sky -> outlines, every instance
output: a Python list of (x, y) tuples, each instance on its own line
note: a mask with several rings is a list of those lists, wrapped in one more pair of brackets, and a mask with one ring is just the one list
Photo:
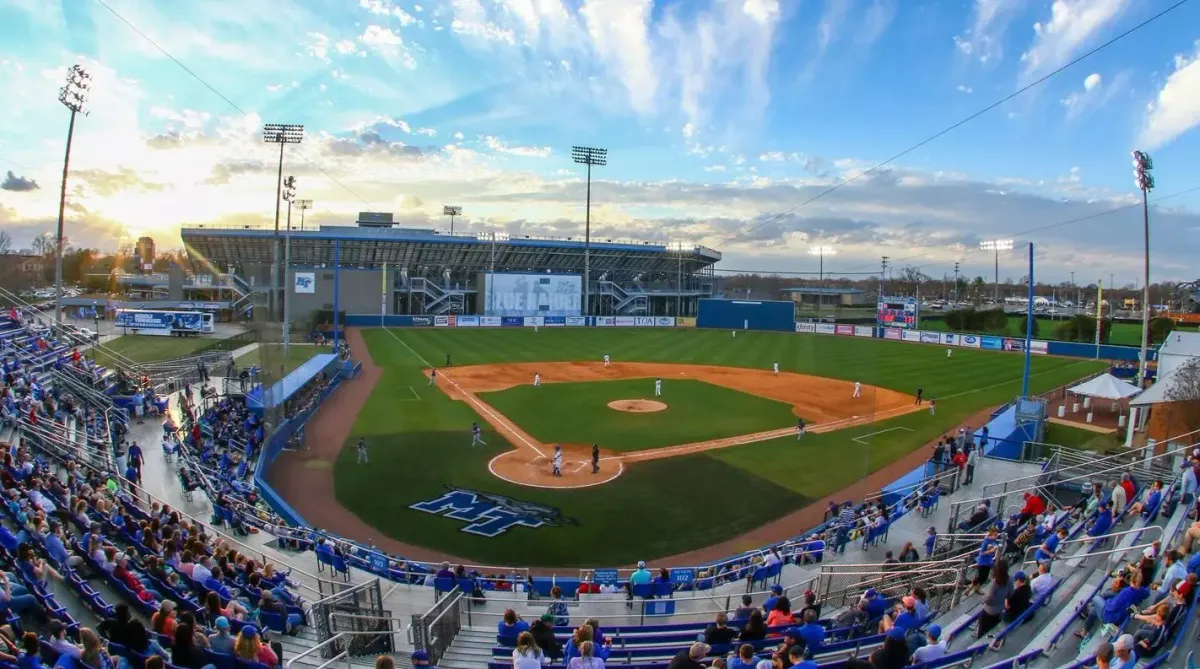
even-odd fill
[(262, 123), (304, 123), (304, 142), (285, 150), (284, 174), (296, 176), (299, 198), (313, 200), (305, 225), (352, 225), (358, 211), (391, 211), (404, 225), (449, 229), (442, 205), (462, 206), (455, 232), (582, 236), (586, 172), (570, 158), (573, 144), (607, 148), (609, 164), (592, 170), (592, 233), (597, 237), (700, 244), (723, 251), (722, 270), (817, 272), (816, 248), (829, 248), (823, 267), (830, 274), (878, 271), (881, 255), (939, 278), (955, 270), (991, 277), (994, 258), (979, 242), (1012, 238), (1017, 248), (1000, 254), (1001, 278), (1024, 276), (1029, 242), (1035, 245), (1036, 276), (1045, 281), (1141, 283), (1144, 235), (1130, 152), (1139, 148), (1153, 156), (1156, 187), (1151, 193), (1151, 281), (1196, 279), (1200, 234), (1200, 2), (1187, 2), (1094, 53), (1087, 54), (1172, 6), (1179, 0), (936, 1), (912, 0), (309, 0), (172, 2), (163, 0), (0, 0), (0, 225), (20, 248), (55, 227), (69, 112), (56, 98), (70, 65), (80, 63), (92, 77), (86, 115), (75, 121), (65, 234), (75, 244), (109, 250), (147, 233), (163, 248), (180, 247), (178, 228), (190, 224), (273, 225), (279, 149), (262, 142)]

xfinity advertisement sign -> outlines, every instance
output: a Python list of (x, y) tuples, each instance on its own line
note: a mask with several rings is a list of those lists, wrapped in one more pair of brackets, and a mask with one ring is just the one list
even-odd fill
[(485, 275), (484, 311), (487, 315), (505, 317), (545, 316), (560, 317), (577, 316), (581, 313), (582, 295), (582, 277), (577, 275), (525, 274), (510, 274), (492, 273)]

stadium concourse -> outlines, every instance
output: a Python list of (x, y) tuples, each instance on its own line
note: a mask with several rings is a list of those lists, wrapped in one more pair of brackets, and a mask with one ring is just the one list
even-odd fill
[[(1200, 460), (1189, 461), (1197, 436), (1181, 435), (1165, 453), (1133, 451), (1103, 458), (1050, 448), (1034, 463), (975, 456), (970, 484), (944, 453), (913, 483), (849, 505), (820, 528), (785, 544), (732, 557), (695, 581), (713, 586), (695, 590), (651, 581), (653, 571), (678, 565), (649, 564), (635, 575), (621, 569), (617, 588), (601, 587), (601, 570), (561, 575), (547, 594), (518, 568), (489, 567), (485, 577), (372, 553), (328, 534), (281, 526), (248, 483), (265, 435), (235, 380), (179, 378), (158, 385), (134, 365), (113, 372), (74, 354), (80, 345), (25, 312), (0, 318), (4, 370), (5, 514), (0, 539), (9, 573), (1, 599), (11, 630), (0, 663), (37, 666), (23, 656), (97, 667), (142, 667), (158, 651), (175, 666), (256, 669), (262, 665), (318, 667), (335, 660), (368, 666), (378, 654), (451, 668), (511, 666), (521, 620), (508, 624), (512, 614), (530, 622), (556, 668), (571, 654), (592, 652), (616, 666), (665, 668), (690, 656), (706, 664), (730, 652), (797, 665), (807, 654), (820, 667), (897, 667), (945, 653), (919, 666), (1087, 667), (1098, 654), (1105, 666), (1158, 666), (1182, 666), (1193, 643), (1193, 605), (1200, 559), (1186, 555), (1200, 531), (1190, 520)], [(332, 388), (322, 380), (299, 389), (293, 415), (309, 415)], [(842, 527), (854, 527), (841, 552)]]

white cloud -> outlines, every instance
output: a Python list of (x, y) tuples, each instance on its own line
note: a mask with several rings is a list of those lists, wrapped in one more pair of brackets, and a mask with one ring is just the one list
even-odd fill
[(366, 46), (385, 58), (395, 60), (409, 70), (416, 68), (416, 61), (405, 47), (402, 37), (397, 33), (388, 28), (372, 24), (367, 26), (363, 33), (359, 38)]
[[(401, 26), (404, 27), (417, 22), (417, 19), (398, 6), (382, 0), (359, 0), (359, 6), (371, 13), (376, 15), (393, 16), (399, 20)], [(415, 11), (421, 11), (418, 5)]]
[(649, 26), (653, 0), (585, 0), (581, 10), (595, 50), (600, 59), (610, 66), (627, 91), (631, 105), (637, 112), (646, 113), (655, 110), (655, 101), (659, 80), (655, 67), (649, 33)]
[(963, 56), (977, 60), (982, 63), (997, 62), (1003, 57), (1002, 45), (1004, 33), (1022, 5), (1021, 0), (975, 0), (972, 15), (971, 25), (964, 35), (958, 35), (953, 38), (958, 49)]
[(461, 132), (455, 132), (453, 136), (455, 140), (456, 140), (460, 141), (464, 139), (464, 134)]
[(786, 158), (784, 153), (777, 151), (761, 154), (758, 159), (763, 162), (783, 162)]
[(1174, 70), (1147, 108), (1148, 114), (1138, 142), (1149, 150), (1166, 144), (1200, 125), (1200, 39), (1195, 44), (1195, 51), (1190, 57), (1180, 54), (1175, 57)]
[(694, 125), (690, 122), (686, 122), (682, 128), (682, 133), (685, 138), (690, 139), (694, 136), (696, 131)]
[(726, 172), (726, 166), (718, 164), (716, 165), (710, 165), (703, 168), (706, 172)]
[(1048, 22), (1034, 24), (1035, 37), (1032, 47), (1022, 55), (1023, 67), (1022, 78), (1027, 81), (1033, 80), (1067, 63), (1097, 35), (1116, 19), (1131, 4), (1131, 0), (1055, 0), (1051, 6), (1051, 15)]
[(1071, 120), (1092, 109), (1102, 107), (1109, 102), (1119, 93), (1126, 89), (1131, 74), (1124, 70), (1113, 77), (1113, 80), (1106, 85), (1103, 77), (1098, 73), (1089, 74), (1084, 80), (1082, 89), (1074, 91), (1060, 101), (1066, 109), (1067, 119)]
[(479, 0), (453, 0), (454, 17), (451, 23), (451, 28), (455, 33), (468, 37), (486, 41), (499, 42), (512, 46), (516, 44), (516, 35), (511, 29), (504, 28), (489, 20), (485, 11)]
[(345, 55), (352, 55), (358, 51), (357, 45), (351, 40), (339, 40), (334, 46), (335, 50), (340, 54)]
[(973, 93), (973, 88), (968, 86), (963, 85), (959, 85), (955, 87), (957, 91), (962, 93), (969, 94)]
[(488, 148), (498, 153), (503, 153), (525, 157), (546, 158), (552, 154), (552, 149), (548, 147), (512, 146), (493, 136), (485, 136), (483, 139)]
[(1085, 78), (1084, 83), (1084, 87), (1085, 91), (1091, 91), (1101, 84), (1102, 78), (1100, 74), (1096, 73), (1092, 73)]
[(422, 127), (415, 130), (415, 134), (431, 137), (436, 136), (437, 132), (436, 129), (430, 128), (426, 128)]
[(330, 60), (328, 54), (330, 39), (325, 35), (318, 32), (310, 32), (306, 37), (306, 41), (304, 45), (307, 53), (311, 56), (329, 64)]

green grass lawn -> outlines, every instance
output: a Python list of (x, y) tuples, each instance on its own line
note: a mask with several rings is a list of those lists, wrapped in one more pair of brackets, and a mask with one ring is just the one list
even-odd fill
[(1114, 434), (1104, 434), (1085, 429), (1054, 423), (1047, 423), (1045, 443), (1054, 444), (1077, 450), (1092, 451), (1103, 454), (1120, 450), (1125, 450), (1122, 440)]
[[(1114, 322), (1110, 333), (1111, 345), (1140, 346), (1142, 328), (1140, 323)], [(1039, 332), (1034, 338), (1053, 341), (1055, 328), (1062, 323), (1063, 319), (1053, 320), (1049, 318), (1037, 318)], [(1005, 336), (1024, 338), (1025, 332), (1021, 326), (1022, 316), (1018, 315), (1009, 315)], [(950, 331), (946, 320), (922, 319), (919, 329), (931, 331)]]
[[(788, 427), (795, 423), (791, 405), (696, 380), (669, 380), (664, 386), (664, 397), (653, 398), (651, 381), (646, 379), (615, 381), (545, 384), (540, 388), (524, 385), (498, 392), (480, 393), (480, 397), (543, 443), (586, 444), (597, 443), (607, 449), (619, 452), (656, 448)], [(658, 399), (668, 405), (666, 410), (650, 413), (617, 412), (606, 405), (620, 399)]]
[(272, 378), (282, 378), (319, 353), (329, 353), (333, 351), (328, 347), (318, 347), (311, 345), (292, 345), (288, 347), (288, 353), (285, 358), (282, 344), (275, 344), (261, 344), (253, 350), (243, 354), (234, 359), (237, 367), (252, 366), (271, 370)]
[[(1009, 401), (1021, 393), (1022, 355), (960, 348), (947, 360), (944, 347), (830, 336), (742, 331), (735, 340), (724, 330), (543, 328), (538, 335), (527, 329), (426, 329), (365, 330), (364, 337), (383, 375), (353, 427), (349, 444), (364, 436), (371, 447), (371, 467), (356, 466), (354, 448), (344, 447), (334, 470), (337, 499), (382, 533), (409, 542), (489, 563), (541, 566), (590, 566), (620, 564), (677, 553), (726, 540), (837, 491), (909, 453), (977, 411)], [(921, 412), (840, 431), (808, 435), (800, 444), (790, 437), (687, 456), (633, 464), (614, 482), (593, 488), (546, 490), (504, 483), (487, 472), (487, 461), (512, 447), (490, 430), (467, 403), (453, 400), (428, 385), (421, 371), (449, 354), (457, 365), (509, 362), (597, 360), (606, 352), (616, 361), (696, 363), (765, 369), (777, 359), (782, 370), (852, 380), (911, 393), (920, 384), (928, 396), (939, 397), (937, 416)], [(441, 496), (447, 484), (555, 507), (576, 523), (559, 527), (516, 528), (491, 539), (460, 531), (465, 522), (412, 510), (409, 505)], [(1104, 367), (1103, 363), (1036, 356), (1032, 360), (1031, 392), (1052, 389)], [(571, 420), (604, 422), (564, 403), (552, 409), (533, 407), (569, 428)], [(678, 422), (678, 430), (712, 428), (723, 411), (724, 398), (690, 425)], [(485, 425), (486, 448), (470, 448), (469, 424), (477, 420)], [(615, 420), (615, 413), (602, 405), (593, 412)], [(546, 384), (540, 391), (553, 395), (556, 384)]]
[(113, 359), (108, 350), (135, 362), (155, 362), (187, 357), (212, 344), (215, 338), (207, 337), (180, 337), (126, 334), (101, 344), (106, 350), (96, 350), (93, 355), (96, 362), (103, 365), (112, 365)]

